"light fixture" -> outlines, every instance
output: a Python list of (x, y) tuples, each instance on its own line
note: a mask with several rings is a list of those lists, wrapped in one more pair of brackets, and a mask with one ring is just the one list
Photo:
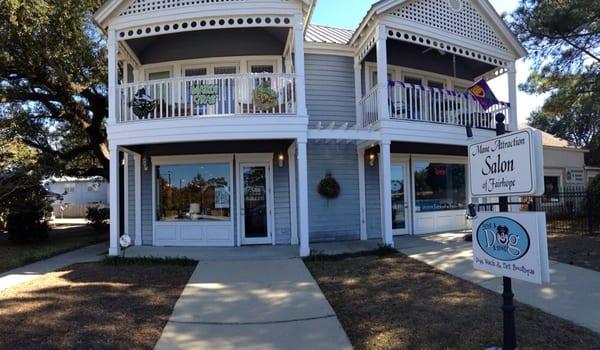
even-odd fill
[(149, 157), (143, 157), (142, 162), (143, 167), (144, 171), (148, 171), (149, 170), (150, 162), (148, 158)]
[(466, 125), (466, 130), (467, 138), (469, 139), (473, 138), (473, 133), (472, 126), (469, 124)]
[(284, 160), (285, 158), (283, 153), (279, 153), (278, 158), (278, 165), (280, 168), (283, 167), (284, 164)]
[(375, 164), (375, 160), (376, 158), (375, 153), (370, 153), (369, 156), (369, 164), (372, 168)]

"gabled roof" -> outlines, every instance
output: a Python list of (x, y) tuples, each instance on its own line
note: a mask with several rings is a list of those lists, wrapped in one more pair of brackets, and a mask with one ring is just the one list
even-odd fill
[(558, 137), (546, 132), (530, 126), (524, 123), (519, 123), (519, 129), (528, 128), (533, 128), (531, 129), (539, 130), (542, 134), (542, 140), (543, 146), (553, 147), (558, 148), (566, 148), (576, 150), (580, 150), (585, 152), (586, 150), (580, 147), (575, 146), (571, 144), (566, 140)]
[(344, 45), (348, 44), (354, 33), (354, 31), (352, 30), (322, 25), (313, 24), (309, 24), (306, 31), (305, 38), (307, 42), (315, 43), (336, 44)]
[[(527, 55), (527, 51), (511, 30), (506, 23), (495, 10), (488, 0), (470, 0), (477, 3), (484, 12), (484, 14), (491, 18), (495, 28), (502, 35), (510, 49), (519, 57), (523, 57)], [(360, 34), (365, 28), (375, 15), (377, 16), (387, 12), (411, 0), (381, 0), (374, 3), (359, 25), (352, 38), (349, 43), (353, 44), (357, 39)], [(439, 2), (444, 0), (435, 0)]]

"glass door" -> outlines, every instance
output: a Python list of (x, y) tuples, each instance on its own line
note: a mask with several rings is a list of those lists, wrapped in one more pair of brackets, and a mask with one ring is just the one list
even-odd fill
[(241, 189), (240, 212), (241, 220), (242, 244), (267, 244), (272, 242), (272, 239), (269, 225), (271, 212), (269, 196), (270, 191), (269, 178), (269, 167), (267, 164), (253, 163), (242, 163), (240, 166), (240, 179)]
[(408, 234), (408, 216), (409, 200), (410, 196), (408, 195), (409, 185), (407, 179), (408, 165), (405, 161), (401, 163), (393, 163), (391, 167), (392, 185), (391, 183), (392, 195), (392, 226), (394, 235), (401, 235)]

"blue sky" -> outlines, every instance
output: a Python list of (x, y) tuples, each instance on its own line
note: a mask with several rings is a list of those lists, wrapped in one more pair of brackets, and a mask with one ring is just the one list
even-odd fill
[[(317, 5), (312, 19), (312, 23), (317, 24), (321, 24), (350, 29), (355, 29), (369, 9), (372, 3), (377, 2), (374, 0), (318, 0)], [(525, 122), (531, 112), (542, 104), (546, 96), (538, 96), (530, 95), (519, 91), (518, 96), (518, 113), (520, 122)], [(492, 89), (500, 100), (508, 101), (508, 92), (506, 74), (489, 82)], [(516, 8), (518, 4), (518, 0), (490, 0), (490, 1), (498, 13), (509, 13)], [(525, 82), (529, 74), (530, 68), (530, 64), (524, 60), (520, 60), (517, 64), (517, 83), (521, 83)]]

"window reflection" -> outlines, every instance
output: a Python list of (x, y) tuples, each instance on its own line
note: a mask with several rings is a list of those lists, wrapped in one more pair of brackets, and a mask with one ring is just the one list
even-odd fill
[(415, 165), (416, 212), (425, 212), (466, 209), (466, 173), (464, 164), (452, 164), (421, 162), (417, 162)]
[(231, 199), (229, 187), (230, 167), (228, 163), (201, 163), (199, 164), (171, 165), (157, 166), (157, 176), (158, 198), (157, 213), (159, 221), (192, 221), (205, 220), (230, 221), (230, 214)]

